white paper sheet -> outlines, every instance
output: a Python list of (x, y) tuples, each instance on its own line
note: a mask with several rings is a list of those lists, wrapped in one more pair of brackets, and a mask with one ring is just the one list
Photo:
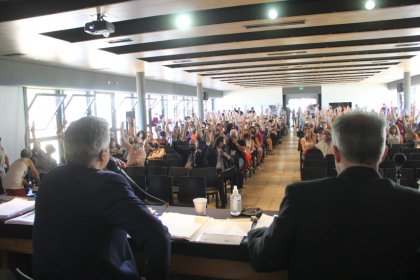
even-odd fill
[(19, 198), (15, 198), (7, 202), (0, 204), (0, 219), (6, 219), (19, 215), (23, 214), (34, 209), (35, 205), (35, 201)]
[(259, 218), (257, 223), (255, 227), (255, 228), (268, 227), (270, 226), (273, 221), (275, 216), (278, 216), (276, 215), (273, 216), (267, 215), (263, 213), (260, 218)]
[(31, 212), (5, 221), (5, 224), (16, 224), (29, 225), (33, 225), (34, 223), (35, 215), (35, 211), (31, 211)]
[(189, 215), (174, 213), (163, 213), (159, 218), (165, 226), (167, 226), (172, 238), (191, 240), (194, 234), (197, 232), (199, 228), (209, 220), (209, 217), (203, 216), (199, 216)]

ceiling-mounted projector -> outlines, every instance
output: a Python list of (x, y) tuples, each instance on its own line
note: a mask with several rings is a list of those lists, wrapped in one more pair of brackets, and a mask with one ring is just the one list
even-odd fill
[(84, 29), (85, 32), (94, 35), (102, 35), (105, 37), (109, 37), (110, 34), (115, 32), (115, 28), (113, 23), (106, 21), (103, 19), (104, 15), (97, 14), (97, 20), (95, 20), (91, 22), (86, 23)]

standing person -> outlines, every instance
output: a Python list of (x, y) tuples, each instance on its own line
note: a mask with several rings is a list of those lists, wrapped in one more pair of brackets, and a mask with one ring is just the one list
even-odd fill
[(39, 173), (31, 159), (32, 155), (32, 150), (26, 148), (21, 151), (21, 158), (13, 162), (4, 178), (3, 185), (5, 191), (8, 195), (26, 197), (27, 191), (26, 191), (29, 187), (30, 184), (24, 179), (29, 169), (30, 170), (33, 178), (38, 182), (40, 182), (40, 178)]
[(357, 111), (339, 116), (332, 124), (333, 146), (338, 177), (296, 183), (289, 185), (278, 215), (274, 220), (270, 227), (253, 230), (248, 233), (248, 248), (252, 266), (258, 271), (271, 271), (288, 269), (288, 279), (407, 279), (411, 268), (418, 269), (420, 264), (414, 264), (412, 257), (420, 246), (420, 191), (398, 185), (389, 179), (382, 178), (378, 171), (379, 164), (386, 155), (386, 127), (384, 119), (376, 115)]
[(136, 279), (140, 278), (127, 238), (127, 234), (145, 251), (147, 279), (166, 279), (170, 256), (170, 237), (166, 227), (155, 217), (134, 193), (126, 179), (120, 175), (110, 171), (104, 171), (109, 159), (109, 129), (106, 120), (94, 117), (84, 117), (70, 124), (65, 133), (64, 142), (66, 165), (58, 167), (46, 174), (39, 189), (35, 208), (36, 214), (33, 232), (33, 274), (35, 279)]
[(4, 177), (5, 173), (5, 168), (9, 169), (10, 168), (10, 164), (8, 156), (5, 149), (2, 145), (1, 142), (2, 138), (0, 136), (0, 185), (3, 177)]
[(34, 143), (33, 148), (34, 153), (36, 153), (36, 159), (35, 166), (39, 172), (41, 177), (57, 166), (57, 162), (52, 156), (52, 154), (56, 152), (56, 151), (55, 147), (51, 144), (46, 145), (45, 147), (45, 151), (42, 150), (39, 142), (36, 137), (35, 130), (35, 125), (33, 125), (31, 129), (32, 137)]

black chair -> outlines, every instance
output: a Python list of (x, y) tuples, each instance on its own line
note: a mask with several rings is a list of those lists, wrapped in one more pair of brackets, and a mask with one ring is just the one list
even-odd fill
[(231, 192), (232, 194), (233, 186), (234, 178), (233, 178), (235, 174), (235, 166), (233, 166), (231, 167), (226, 169), (220, 172), (219, 175), (220, 180), (223, 185), (225, 193), (226, 195), (227, 193), (227, 187), (229, 181)]
[(168, 168), (173, 167), (183, 167), (182, 160), (183, 159), (167, 159), (166, 161), (166, 165)]
[(323, 155), (321, 151), (315, 148), (308, 150), (306, 154), (303, 155), (304, 160), (322, 160), (324, 159)]
[(327, 168), (323, 167), (304, 167), (306, 168), (302, 168), (301, 175), (301, 179), (304, 180), (309, 180), (322, 178), (327, 177)]
[(166, 167), (166, 160), (162, 159), (156, 159), (154, 160), (147, 160), (147, 165), (148, 167), (153, 166), (159, 166)]
[(395, 167), (395, 163), (391, 160), (393, 159), (389, 160), (386, 160), (381, 163), (380, 163), (379, 167), (382, 168), (390, 168)]
[(217, 171), (216, 167), (206, 167), (202, 168), (195, 168), (191, 169), (190, 174), (192, 176), (200, 177), (200, 176), (205, 178), (206, 182), (206, 194), (209, 204), (210, 202), (210, 196), (215, 196), (216, 200), (216, 206), (218, 209), (219, 203), (219, 189), (222, 188), (222, 183), (217, 173)]
[[(418, 185), (416, 180), (415, 169), (413, 168), (401, 168), (401, 174), (402, 176), (400, 182), (401, 185), (408, 186), (413, 188), (418, 189)], [(384, 171), (384, 177), (387, 178), (391, 179), (396, 182), (396, 169), (394, 168), (385, 168)]]
[(410, 153), (409, 159), (415, 161), (420, 161), (420, 153), (412, 153), (411, 155)]
[(339, 174), (338, 173), (335, 167), (333, 168), (327, 168), (327, 176), (330, 177), (335, 177)]
[(145, 190), (146, 192), (146, 176), (144, 175), (129, 175), (129, 176), (144, 192), (135, 188), (133, 190), (136, 195), (141, 199), (143, 200), (146, 199)]
[(168, 168), (164, 166), (148, 166), (147, 171), (147, 176), (160, 175), (167, 175), (168, 171)]
[(177, 200), (173, 204), (177, 206), (194, 207), (193, 198), (206, 197), (206, 182), (204, 177), (181, 176), (180, 181), (179, 191), (177, 196)]
[(403, 154), (413, 154), (420, 153), (420, 149), (412, 148), (402, 148), (401, 151)]
[[(153, 175), (148, 177), (149, 181), (147, 189), (148, 194), (156, 197), (164, 201), (170, 205), (174, 204), (173, 198), (172, 187), (173, 184), (171, 176), (158, 175), (154, 176)], [(145, 201), (146, 204), (157, 205), (162, 205), (163, 203), (152, 198), (152, 197), (148, 196)]]
[(303, 169), (304, 168), (309, 167), (327, 167), (327, 163), (326, 161), (322, 159), (323, 160), (309, 160), (305, 159), (302, 164)]
[(180, 179), (181, 176), (188, 176), (189, 174), (189, 169), (184, 167), (169, 167), (168, 170), (168, 176), (172, 176), (173, 180), (173, 193), (177, 193), (179, 189)]
[(131, 166), (127, 167), (125, 171), (126, 171), (126, 172), (129, 176), (134, 175), (146, 175), (145, 167), (143, 166), (144, 167), (136, 166)]
[(328, 154), (325, 156), (325, 160), (328, 161), (334, 161), (335, 163), (335, 159), (334, 154)]

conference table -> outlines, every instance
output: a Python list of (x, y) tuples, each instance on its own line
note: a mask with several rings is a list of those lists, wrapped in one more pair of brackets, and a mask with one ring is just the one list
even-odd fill
[[(173, 240), (172, 245), (170, 273), (182, 275), (197, 276), (202, 276), (211, 278), (226, 279), (287, 279), (287, 271), (282, 271), (266, 273), (256, 273), (250, 265), (247, 250), (247, 242), (245, 237), (240, 245), (228, 245), (193, 242), (182, 240)], [(7, 257), (7, 252), (14, 252), (19, 253), (32, 254), (32, 226), (27, 225), (9, 224), (0, 223), (0, 247), (2, 267), (8, 262)], [(223, 219), (230, 218), (229, 210), (225, 209), (207, 209), (206, 215), (218, 219)], [(135, 245), (134, 242), (130, 242), (134, 256), (139, 267), (144, 266), (144, 259), (142, 250)], [(167, 212), (195, 215), (194, 208), (186, 207), (178, 207), (170, 206), (164, 211)], [(162, 206), (152, 206), (158, 213), (164, 210)]]

